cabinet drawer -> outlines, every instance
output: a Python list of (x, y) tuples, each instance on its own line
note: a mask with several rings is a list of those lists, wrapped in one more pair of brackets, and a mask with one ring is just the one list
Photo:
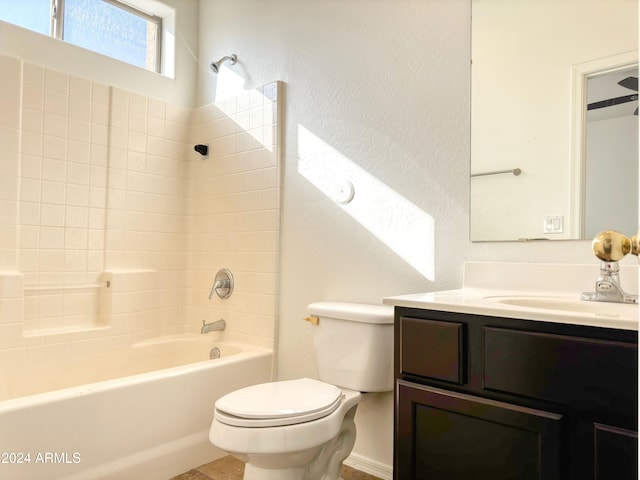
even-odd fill
[(537, 333), (490, 327), (484, 327), (484, 370), (483, 374), (484, 388), (577, 406), (607, 409), (635, 414), (637, 406), (638, 372), (637, 344), (544, 333)]
[(401, 373), (417, 375), (457, 384), (464, 384), (464, 371), (463, 324), (401, 317), (400, 322), (400, 367)]

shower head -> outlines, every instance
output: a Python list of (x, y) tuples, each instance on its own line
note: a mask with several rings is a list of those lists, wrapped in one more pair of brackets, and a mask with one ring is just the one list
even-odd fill
[(210, 66), (213, 72), (217, 74), (218, 73), (221, 66), (225, 61), (229, 60), (229, 65), (234, 65), (237, 61), (237, 54), (233, 54), (229, 56), (225, 56), (216, 62), (211, 62)]

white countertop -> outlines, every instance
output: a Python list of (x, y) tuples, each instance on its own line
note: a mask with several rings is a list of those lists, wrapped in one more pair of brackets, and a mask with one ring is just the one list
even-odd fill
[[(384, 298), (383, 303), (388, 305), (439, 311), (471, 314), (570, 324), (630, 330), (638, 330), (639, 305), (581, 301), (579, 297), (566, 295), (532, 295), (532, 291), (508, 291), (469, 289), (454, 290), (412, 294)], [(530, 300), (548, 303), (551, 308), (540, 308), (531, 306), (515, 305), (503, 302), (526, 302)]]
[[(469, 262), (465, 265), (465, 285), (462, 289), (403, 295), (384, 298), (383, 303), (387, 305), (449, 312), (481, 315), (629, 330), (638, 330), (639, 308), (637, 304), (630, 304), (584, 301), (580, 300), (580, 292), (592, 290), (598, 271), (598, 266), (545, 264), (525, 264)], [(630, 287), (629, 293), (637, 293), (637, 268), (625, 268), (621, 270), (621, 284), (625, 289), (625, 279)]]

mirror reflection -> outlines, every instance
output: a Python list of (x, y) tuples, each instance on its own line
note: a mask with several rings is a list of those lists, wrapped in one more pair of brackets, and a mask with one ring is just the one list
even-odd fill
[(638, 67), (638, 1), (632, 0), (472, 0), (472, 47), (470, 229), (472, 241), (587, 239), (604, 229), (617, 229), (629, 236), (636, 232), (638, 224), (638, 104), (637, 89)]

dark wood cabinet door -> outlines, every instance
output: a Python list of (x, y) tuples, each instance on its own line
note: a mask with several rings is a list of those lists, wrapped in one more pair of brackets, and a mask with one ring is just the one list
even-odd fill
[(555, 414), (398, 380), (397, 386), (395, 480), (561, 480), (560, 445), (562, 415)]
[(612, 426), (595, 423), (594, 426), (594, 452), (595, 460), (594, 464), (595, 476), (595, 480), (638, 480), (638, 443), (637, 432)]

